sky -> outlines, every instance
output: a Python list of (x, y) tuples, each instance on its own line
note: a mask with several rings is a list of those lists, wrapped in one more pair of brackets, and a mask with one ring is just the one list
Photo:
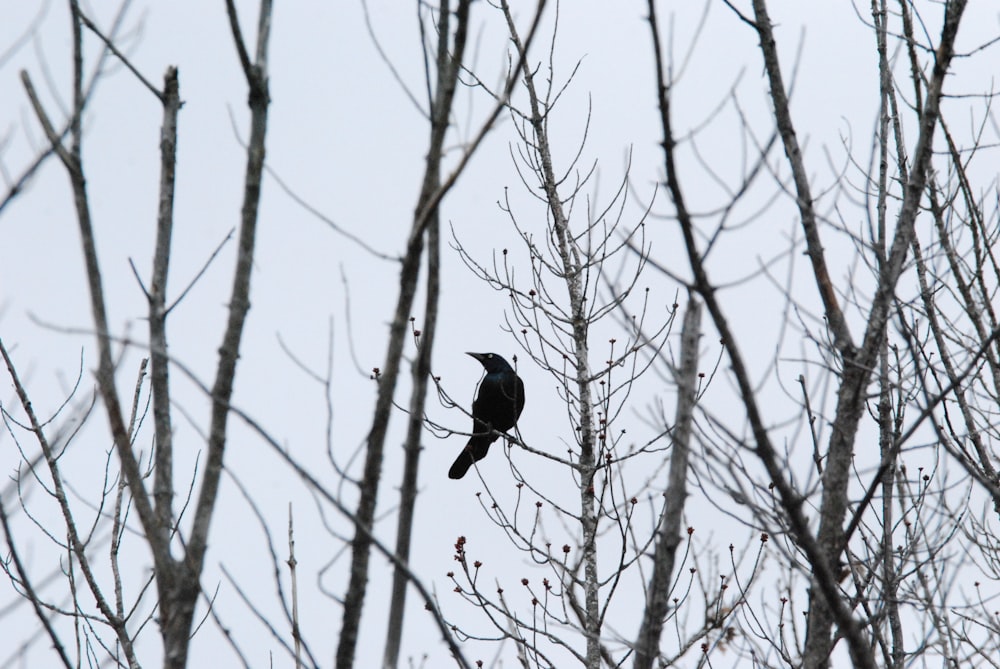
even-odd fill
[[(416, 11), (412, 4), (376, 0), (348, 2), (275, 3), (270, 58), (269, 169), (309, 206), (380, 254), (396, 257), (403, 248), (419, 189), (428, 134), (424, 117), (407, 92), (427, 106)], [(382, 364), (398, 286), (398, 264), (370, 252), (298, 204), (271, 176), (264, 181), (250, 311), (233, 401), (333, 488), (339, 483), (326, 455), (327, 407), (322, 388), (290, 358), (322, 373), (332, 350), (332, 446), (343, 465), (366, 436), (376, 392), (369, 370)], [(221, 251), (170, 317), (170, 352), (205, 383), (213, 378), (236, 247), (224, 239), (238, 225), (248, 120), (246, 92), (222, 3), (134, 1), (124, 16), (119, 44), (139, 71), (158, 86), (168, 65), (178, 66), (182, 99), (171, 295), (180, 295), (221, 243)], [(583, 192), (599, 207), (628, 179), (622, 226), (646, 219), (652, 257), (686, 277), (682, 252), (663, 190), (651, 46), (644, 2), (577, 0), (559, 5), (553, 64), (555, 81), (571, 80), (551, 120), (556, 158), (566, 165), (586, 136), (580, 164), (598, 168)], [(274, 641), (241, 604), (223, 569), (279, 624), (271, 564), (264, 556), (261, 526), (232, 478), (246, 486), (283, 557), (289, 504), (295, 511), (304, 635), (322, 664), (330, 664), (342, 612), (326, 593), (343, 591), (349, 558), (342, 548), (350, 526), (314, 498), (259, 438), (235, 423), (226, 455), (231, 478), (225, 478), (204, 583), (253, 666), (288, 665)], [(450, 397), (468, 403), (481, 371), (465, 350), (518, 355), (529, 401), (519, 427), (539, 445), (558, 453), (567, 428), (553, 377), (532, 366), (503, 326), (507, 299), (473, 276), (456, 248), (486, 264), (504, 247), (526, 275), (524, 247), (498, 203), (509, 195), (522, 229), (544, 235), (544, 209), (525, 191), (514, 165), (518, 139), (511, 118), (503, 117), (443, 204), (443, 288), (434, 370)], [(0, 336), (13, 354), (40, 414), (54, 415), (80, 375), (74, 404), (89, 396), (96, 357), (69, 182), (60, 165), (51, 159), (0, 214)], [(690, 207), (709, 221), (770, 131), (767, 85), (755, 36), (722, 2), (657, 4), (675, 66), (674, 121), (678, 134), (699, 133), (682, 154)], [(877, 110), (875, 52), (867, 6), (785, 0), (769, 3), (788, 82), (793, 80), (792, 110), (821, 209), (859, 178), (848, 154), (867, 161)], [(112, 329), (144, 342), (144, 299), (129, 262), (145, 280), (149, 275), (157, 202), (160, 105), (153, 95), (113, 59), (108, 61), (84, 120), (84, 155)], [(5, 179), (21, 173), (45, 142), (20, 83), (20, 70), (27, 70), (51, 116), (64, 119), (71, 74), (69, 20), (63, 4), (5, 3), (0, 31), (0, 161)], [(476, 622), (476, 612), (448, 598), (454, 539), (466, 534), (471, 550), (495, 557), (498, 582), (532, 572), (477, 504), (478, 478), (450, 481), (443, 474), (463, 443), (428, 433), (422, 458), (413, 565), (440, 598), (446, 614)], [(784, 302), (765, 279), (727, 288), (724, 302), (738, 332), (746, 333), (752, 371), (775, 400), (774, 422), (787, 415), (787, 387), (804, 369), (793, 357), (807, 346), (781, 327)], [(733, 217), (740, 225), (714, 249), (713, 280), (736, 283), (785, 251), (798, 224), (788, 198), (765, 210), (776, 189), (765, 185)], [(970, 53), (1000, 29), (991, 3), (973, 3), (962, 29), (950, 92), (981, 95), (994, 87), (993, 49)], [(64, 457), (81, 503), (100, 497), (109, 446), (99, 405)], [(173, 374), (178, 479), (197, 468), (208, 414), (205, 397), (182, 373)], [(510, 57), (501, 15), (487, 2), (475, 2), (471, 68), (486, 85), (497, 86)], [(357, 666), (374, 666), (381, 657), (389, 581), (384, 558), (375, 555)], [(403, 655), (427, 666), (446, 666), (447, 651), (411, 593)], [(483, 89), (463, 85), (458, 93), (448, 166), (493, 105)], [(379, 536), (393, 537), (404, 413), (395, 412), (380, 503)], [(751, 530), (704, 503), (689, 510), (691, 524), (716, 528), (718, 545), (746, 542)], [(641, 418), (660, 393), (671, 416), (673, 396), (652, 378), (633, 397), (623, 419), (633, 433), (651, 433)], [(648, 269), (638, 284), (649, 289), (651, 319), (664, 321), (682, 286)], [(194, 658), (234, 661), (214, 624), (207, 622), (193, 644)], [(38, 574), (48, 574), (59, 557), (23, 516), (19, 518)], [(483, 477), (509, 503), (513, 498), (510, 471), (497, 451), (483, 463)], [(849, 240), (827, 230), (836, 278), (852, 272)], [(983, 111), (960, 98), (948, 102), (962, 133), (974, 132)], [(430, 399), (430, 418), (458, 430), (467, 430), (465, 414)], [(554, 498), (573, 492), (571, 478), (514, 454), (541, 477), (551, 475)], [(142, 351), (137, 345), (123, 359), (118, 389), (129, 397)], [(546, 67), (556, 14), (552, 2), (533, 57)], [(0, 435), (0, 467), (11, 477), (20, 459), (10, 434)], [(723, 371), (707, 398), (725, 412), (734, 392)], [(94, 2), (84, 8), (105, 30), (112, 24), (114, 6)], [(512, 649), (483, 643), (469, 657), (513, 659)], [(148, 576), (147, 556), (136, 542), (130, 578)], [(254, 36), (256, 6), (238, 2), (245, 35)], [(809, 281), (792, 281), (792, 293), (819, 309)], [(56, 521), (39, 490), (29, 500), (45, 523)], [(836, 212), (852, 230), (866, 223), (857, 209)], [(706, 337), (702, 355), (707, 370), (719, 356), (719, 347)], [(621, 328), (611, 322), (595, 333), (595, 351)], [(932, 3), (921, 3), (932, 36), (940, 17)], [(100, 45), (87, 34), (87, 68), (91, 71)], [(530, 2), (514, 3), (523, 30), (531, 13)], [(635, 634), (625, 613), (613, 626), (626, 638)], [(804, 260), (779, 262), (780, 272), (804, 272)], [(1, 585), (0, 610), (16, 600), (8, 585)], [(5, 379), (0, 398), (6, 408), (14, 398)], [(35, 627), (23, 605), (15, 624)], [(787, 173), (778, 147), (769, 161)], [(403, 380), (396, 401), (406, 403), (408, 380)], [(369, 24), (389, 64), (378, 55)]]

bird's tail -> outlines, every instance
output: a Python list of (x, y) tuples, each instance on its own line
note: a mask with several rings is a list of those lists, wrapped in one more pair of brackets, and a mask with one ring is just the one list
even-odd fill
[(489, 435), (484, 435), (472, 437), (456, 459), (450, 469), (448, 474), (451, 479), (462, 479), (472, 465), (486, 456), (490, 445), (497, 437)]

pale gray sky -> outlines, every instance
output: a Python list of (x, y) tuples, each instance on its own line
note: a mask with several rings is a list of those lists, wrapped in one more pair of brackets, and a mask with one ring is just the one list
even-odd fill
[[(366, 371), (383, 363), (388, 321), (396, 301), (398, 265), (374, 257), (309, 214), (268, 178), (264, 187), (251, 308), (234, 400), (331, 486), (337, 480), (325, 457), (324, 394), (282, 353), (277, 335), (305, 362), (322, 371), (332, 322), (334, 354), (334, 447), (341, 462), (365, 437), (376, 390)], [(358, 1), (277, 3), (273, 19), (268, 164), (304, 200), (387, 255), (401, 253), (416, 199), (428, 133), (425, 122), (375, 51)], [(166, 66), (178, 65), (182, 100), (171, 295), (176, 296), (238, 221), (245, 155), (234, 132), (247, 132), (246, 92), (221, 2), (136, 2), (125, 17), (123, 47), (146, 78), (160, 86)], [(630, 194), (622, 225), (638, 221), (663, 173), (645, 2), (562, 2), (555, 60), (558, 81), (581, 64), (552, 121), (558, 160), (570, 160), (590, 112), (590, 125), (581, 165), (599, 161), (599, 177), (585, 190), (602, 203), (615, 192), (631, 155)], [(90, 389), (94, 357), (88, 303), (69, 182), (57, 161), (50, 160), (0, 219), (0, 334), (28, 378), (37, 411), (48, 416), (59, 406), (83, 359), (82, 395)], [(160, 104), (129, 72), (111, 61), (85, 117), (85, 161), (112, 327), (145, 341), (144, 300), (127, 261), (132, 258), (144, 279), (150, 270), (158, 186)], [(788, 82), (798, 55), (792, 110), (817, 194), (834, 185), (842, 169), (856, 186), (859, 178), (846, 153), (866, 162), (877, 112), (876, 54), (866, 6), (787, 0), (770, 2)], [(732, 188), (753, 156), (729, 96), (732, 89), (759, 142), (770, 132), (769, 102), (756, 35), (720, 2), (711, 2), (698, 42), (691, 47), (704, 3), (660, 3), (661, 18), (671, 29), (676, 67), (685, 66), (674, 92), (676, 132), (683, 137), (722, 105), (719, 117), (697, 137), (698, 155)], [(446, 614), (486, 632), (481, 614), (450, 597), (453, 541), (468, 535), (470, 556), (487, 560), (486, 582), (507, 582), (515, 606), (527, 606), (515, 585), (520, 576), (542, 577), (486, 518), (474, 495), (482, 486), (474, 475), (457, 482), (444, 476), (463, 439), (427, 436), (412, 564), (437, 593)], [(529, 399), (520, 428), (536, 447), (560, 452), (567, 427), (552, 378), (529, 364), (503, 330), (505, 298), (474, 278), (449, 244), (443, 251), (443, 293), (434, 367), (451, 397), (468, 404), (481, 370), (463, 351), (518, 353)], [(310, 494), (260, 440), (235, 422), (226, 463), (251, 490), (284, 558), (287, 504), (295, 504), (303, 634), (322, 663), (330, 664), (342, 615), (338, 605), (318, 591), (316, 575), (343, 546), (324, 529)], [(259, 526), (230, 480), (226, 478), (203, 585), (211, 593), (219, 586), (217, 609), (253, 666), (289, 666), (275, 642), (247, 612), (219, 571), (222, 564), (275, 624), (282, 624)], [(507, 246), (526, 277), (523, 248), (498, 203), (508, 188), (522, 226), (543, 235), (544, 211), (525, 193), (509, 156), (518, 139), (506, 116), (443, 204), (443, 219), (470, 254), (489, 264), (492, 252)], [(27, 69), (55, 119), (68, 104), (70, 24), (62, 3), (50, 3), (34, 38), (0, 62), (0, 160), (6, 173), (17, 176), (44, 142), (19, 81), (18, 70)], [(222, 330), (235, 248), (230, 242), (170, 320), (171, 353), (210, 383)], [(777, 378), (789, 386), (803, 368), (771, 370), (782, 304), (766, 280), (726, 292), (728, 315), (748, 340), (751, 365), (775, 399), (774, 422), (789, 415)], [(797, 221), (786, 197), (752, 225), (726, 238), (716, 251), (714, 280), (722, 283), (743, 277), (785, 247)], [(406, 85), (424, 102), (423, 64), (412, 3), (371, 0), (371, 25)], [(73, 443), (63, 462), (82, 497), (96, 500), (109, 446), (101, 413)], [(191, 470), (202, 447), (208, 407), (202, 394), (178, 373), (172, 376), (180, 411), (176, 415), (178, 474)], [(501, 15), (485, 1), (473, 4), (475, 71), (494, 86), (509, 62)], [(376, 553), (357, 667), (374, 666), (381, 657), (390, 573)], [(431, 667), (448, 666), (447, 651), (412, 593), (403, 653)], [(995, 86), (995, 48), (956, 62), (948, 92), (983, 95)], [(394, 418), (383, 484), (381, 537), (392, 538), (404, 414)], [(725, 193), (688, 150), (682, 176), (694, 212), (715, 210)], [(973, 3), (960, 34), (959, 51), (984, 43), (1000, 29), (993, 3)], [(691, 523), (715, 529), (718, 546), (746, 542), (754, 533), (701, 503), (691, 506)], [(455, 143), (473, 132), (493, 103), (481, 90), (463, 87), (458, 94)], [(684, 275), (686, 268), (671, 220), (649, 219), (653, 257)], [(211, 621), (196, 636), (192, 666), (232, 666), (236, 660)], [(33, 3), (6, 2), (0, 24), (0, 53), (21, 36), (35, 18)], [(621, 418), (637, 441), (652, 435), (638, 418), (660, 386), (651, 378)], [(679, 287), (651, 272), (638, 285), (651, 288), (651, 311), (663, 318)], [(982, 104), (958, 99), (945, 106), (965, 136), (982, 121)], [(509, 470), (498, 448), (480, 466), (487, 481), (510, 500)], [(36, 531), (25, 544), (38, 575), (50, 573), (58, 558)], [(848, 240), (826, 228), (824, 241), (836, 254), (831, 271), (840, 279), (851, 269)], [(36, 624), (25, 605), (4, 620), (5, 639), (23, 638)], [(610, 628), (632, 638), (640, 601), (625, 602)], [(466, 416), (431, 399), (428, 412), (445, 425), (466, 431)], [(319, 579), (324, 587), (340, 594), (346, 582), (346, 553)], [(0, 469), (11, 477), (20, 459), (9, 434), (0, 435)], [(122, 366), (119, 389), (128, 396), (141, 351), (133, 349)], [(773, 179), (733, 215), (742, 222), (773, 193)], [(733, 390), (719, 377), (707, 398), (723, 411)], [(555, 498), (572, 494), (570, 476), (551, 469)], [(93, 2), (88, 10), (103, 28), (110, 26), (112, 7)], [(257, 7), (239, 2), (244, 31), (252, 37)], [(132, 579), (147, 573), (146, 552), (135, 544)], [(796, 295), (819, 309), (809, 280), (794, 285)], [(546, 58), (554, 6), (533, 58)], [(840, 211), (848, 226), (863, 230), (863, 211)], [(719, 349), (709, 335), (702, 365), (713, 366)], [(349, 537), (350, 527), (326, 508), (327, 523)], [(471, 645), (469, 657), (489, 660), (497, 649)], [(31, 500), (45, 519), (53, 512), (37, 490)], [(16, 599), (5, 580), (0, 586), (0, 609)], [(553, 543), (565, 541), (565, 528), (547, 524)], [(933, 3), (919, 3), (928, 21), (940, 21)], [(652, 211), (670, 212), (668, 198), (660, 191)], [(602, 360), (605, 333), (594, 337), (595, 360)], [(788, 175), (779, 145), (769, 161)], [(798, 333), (784, 343), (788, 355), (799, 352)], [(514, 666), (513, 647), (501, 650), (505, 666)], [(99, 47), (88, 33), (88, 64)], [(523, 28), (532, 3), (519, 3)], [(514, 454), (525, 469), (534, 467), (527, 455)], [(156, 648), (158, 636), (148, 629), (146, 645)], [(354, 370), (352, 346), (364, 373)], [(0, 399), (12, 398), (5, 380)], [(397, 395), (406, 404), (408, 382)], [(344, 315), (350, 297), (351, 329)]]

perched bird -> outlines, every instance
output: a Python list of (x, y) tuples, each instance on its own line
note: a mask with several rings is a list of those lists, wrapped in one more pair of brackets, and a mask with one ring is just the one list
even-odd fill
[(473, 464), (486, 456), (490, 445), (499, 438), (498, 432), (505, 432), (515, 425), (524, 405), (525, 399), (523, 382), (504, 358), (494, 353), (466, 353), (482, 364), (486, 372), (478, 387), (478, 393), (474, 401), (472, 411), (474, 422), (472, 436), (449, 470), (449, 477), (453, 479), (461, 479)]

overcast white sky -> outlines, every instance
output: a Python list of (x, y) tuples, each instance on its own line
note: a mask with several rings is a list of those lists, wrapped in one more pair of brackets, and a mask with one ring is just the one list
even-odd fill
[[(324, 393), (280, 350), (279, 336), (300, 359), (322, 371), (332, 322), (334, 355), (334, 447), (341, 461), (364, 439), (376, 391), (366, 372), (384, 361), (388, 320), (396, 301), (398, 266), (370, 254), (310, 215), (268, 178), (264, 187), (252, 302), (234, 400), (331, 485), (337, 480), (326, 459)], [(268, 163), (299, 196), (383, 254), (401, 253), (417, 195), (428, 133), (425, 122), (373, 47), (358, 0), (274, 4)], [(238, 221), (245, 154), (235, 133), (247, 134), (246, 94), (221, 1), (136, 2), (125, 17), (122, 45), (145, 77), (159, 85), (168, 65), (178, 65), (182, 100), (171, 295), (176, 296)], [(598, 177), (587, 190), (600, 203), (613, 194), (631, 156), (630, 195), (623, 219), (638, 221), (662, 173), (645, 2), (576, 0), (562, 3), (555, 53), (556, 79), (565, 80), (578, 60), (581, 65), (553, 120), (558, 159), (568, 162), (591, 115), (582, 164), (599, 161)], [(81, 397), (89, 391), (96, 353), (91, 336), (68, 331), (91, 327), (88, 301), (68, 180), (58, 162), (49, 161), (21, 196), (0, 214), (0, 334), (28, 379), (35, 407), (44, 416), (56, 411), (83, 362)], [(86, 168), (112, 327), (145, 341), (144, 300), (127, 260), (148, 278), (157, 202), (160, 104), (128, 71), (110, 62), (84, 119)], [(833, 185), (851, 150), (865, 161), (877, 112), (875, 50), (866, 3), (782, 1), (770, 2), (787, 81), (798, 56), (792, 108), (817, 192)], [(20, 173), (44, 143), (18, 79), (21, 68), (29, 72), (53, 117), (61, 118), (70, 94), (69, 21), (64, 4), (51, 2), (40, 16), (34, 3), (4, 2), (0, 34), (0, 156), (5, 178)], [(320, 592), (316, 576), (335, 556), (342, 543), (322, 527), (311, 496), (259, 439), (235, 424), (226, 464), (250, 489), (283, 553), (288, 503), (295, 504), (303, 634), (322, 663), (330, 664), (342, 615), (338, 605)], [(449, 599), (452, 544), (460, 533), (497, 568), (488, 578), (511, 579), (531, 571), (488, 522), (473, 495), (482, 485), (474, 475), (455, 483), (444, 476), (463, 440), (428, 437), (422, 463), (413, 567), (437, 591), (447, 614), (477, 623), (476, 612)], [(733, 91), (761, 141), (769, 131), (767, 89), (754, 33), (720, 2), (709, 2), (707, 20), (674, 92), (676, 130), (680, 136), (699, 126)], [(245, 610), (219, 572), (222, 564), (279, 625), (272, 576), (257, 522), (228, 478), (218, 511), (204, 585), (210, 593), (219, 585), (218, 609), (254, 666), (288, 666), (287, 658)], [(509, 156), (516, 136), (508, 118), (492, 134), (443, 206), (443, 219), (470, 253), (488, 263), (493, 251), (510, 246), (514, 262), (525, 260), (515, 232), (497, 203), (509, 188), (523, 226), (543, 231), (544, 213), (525, 193)], [(468, 403), (481, 370), (463, 351), (495, 351), (508, 357), (521, 351), (503, 329), (505, 300), (471, 275), (451, 246), (443, 252), (443, 293), (434, 367), (452, 398)], [(213, 376), (236, 246), (230, 242), (171, 318), (171, 352), (207, 383)], [(797, 220), (786, 202), (715, 250), (715, 281), (736, 280), (785, 247)], [(426, 93), (413, 3), (370, 0), (371, 23), (392, 64), (423, 105)], [(730, 318), (759, 343), (753, 369), (782, 397), (769, 366), (774, 354), (781, 303), (763, 281), (726, 294)], [(551, 376), (523, 364), (528, 401), (520, 429), (541, 448), (560, 450), (567, 426)], [(748, 161), (734, 106), (728, 103), (711, 129), (698, 137), (698, 155), (732, 186)], [(65, 458), (81, 497), (97, 500), (107, 450), (102, 413), (81, 433)], [(500, 14), (484, 1), (473, 4), (475, 70), (487, 84), (497, 82), (509, 58)], [(178, 476), (194, 467), (208, 416), (204, 396), (176, 373)], [(376, 555), (357, 667), (374, 666), (381, 657), (389, 581), (384, 559)], [(448, 666), (447, 652), (412, 594), (403, 656), (428, 657), (426, 667)], [(955, 61), (949, 93), (983, 94), (995, 87), (995, 49)], [(704, 3), (660, 2), (661, 19), (670, 25), (677, 67), (691, 48)], [(393, 537), (403, 412), (394, 419), (383, 486), (381, 536)], [(996, 5), (978, 1), (961, 27), (959, 52), (985, 42), (1000, 31)], [(694, 211), (711, 210), (723, 192), (688, 150), (685, 183)], [(461, 88), (452, 147), (476, 128), (493, 103), (479, 89)], [(207, 623), (194, 642), (194, 666), (236, 662), (212, 623)], [(653, 256), (684, 274), (670, 220), (650, 219)], [(678, 285), (652, 273), (642, 281), (660, 318), (673, 301)], [(39, 577), (56, 567), (55, 556), (37, 531), (24, 541)], [(510, 472), (497, 448), (482, 468), (487, 481), (506, 494)], [(25, 605), (3, 621), (7, 641), (36, 626)], [(20, 459), (9, 434), (0, 435), (0, 469), (11, 477)], [(338, 594), (346, 582), (346, 553), (318, 581)], [(640, 395), (624, 418), (638, 440), (647, 428), (636, 418), (651, 398)], [(430, 400), (433, 418), (464, 431), (466, 418)], [(128, 396), (141, 351), (132, 350), (122, 367), (120, 391)], [(91, 2), (88, 11), (104, 29), (111, 25), (112, 3)], [(244, 30), (253, 36), (255, 3), (239, 2)], [(708, 504), (690, 523), (724, 528)], [(954, 123), (965, 134), (983, 117), (956, 112)], [(717, 543), (744, 542), (753, 532), (737, 525)], [(919, 2), (935, 42), (939, 10)], [(144, 573), (146, 552), (134, 545), (133, 576)], [(553, 7), (534, 58), (546, 57)], [(837, 278), (851, 268), (846, 253), (832, 262)], [(0, 610), (16, 599), (5, 581), (0, 586)], [(704, 366), (713, 365), (719, 349), (706, 338)], [(7, 52), (36, 19), (36, 37)], [(497, 650), (485, 643), (469, 657), (490, 659)], [(611, 626), (630, 638), (636, 629), (624, 618)], [(804, 370), (792, 365), (777, 373), (788, 383)], [(44, 519), (50, 513), (37, 490), (31, 499)], [(864, 225), (860, 211), (843, 212), (851, 226)], [(652, 211), (669, 212), (667, 197), (660, 192)], [(731, 392), (724, 378), (716, 383), (719, 403)], [(351, 534), (341, 518), (326, 518), (339, 533)], [(849, 246), (828, 231), (827, 247)], [(87, 34), (89, 65), (99, 47)], [(531, 3), (518, 2), (524, 28)], [(803, 281), (799, 297), (818, 304)], [(5, 379), (0, 400), (13, 399)], [(785, 168), (778, 148), (770, 161)], [(513, 648), (501, 652), (511, 667)]]

